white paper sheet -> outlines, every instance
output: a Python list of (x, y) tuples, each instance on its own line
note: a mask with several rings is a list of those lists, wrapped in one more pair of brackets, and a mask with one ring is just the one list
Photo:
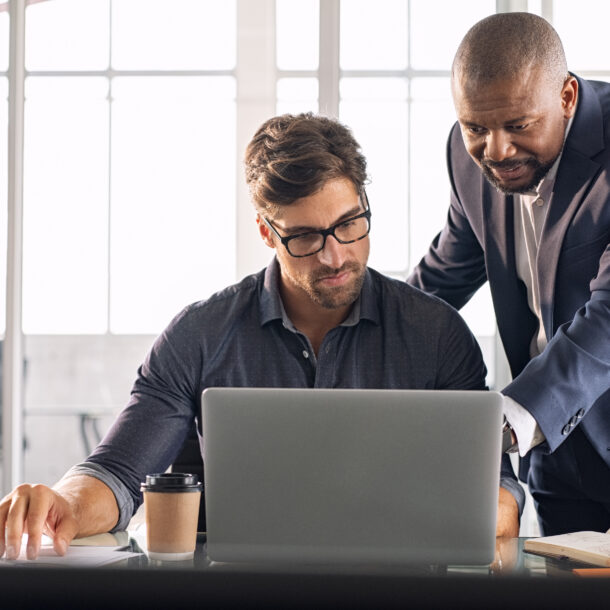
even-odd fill
[(104, 565), (124, 560), (142, 554), (138, 553), (125, 551), (126, 546), (88, 546), (83, 544), (82, 540), (76, 541), (76, 545), (70, 546), (64, 556), (57, 555), (49, 538), (44, 536), (38, 557), (34, 560), (27, 560), (26, 555), (26, 538), (24, 538), (18, 559), (14, 560), (9, 560), (5, 558), (0, 559), (0, 567), (32, 565), (33, 566), (69, 566), (92, 567)]

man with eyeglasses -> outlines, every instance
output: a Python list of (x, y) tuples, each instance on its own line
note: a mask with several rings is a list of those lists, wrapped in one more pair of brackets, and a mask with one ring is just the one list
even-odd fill
[[(367, 177), (365, 159), (350, 131), (337, 121), (309, 114), (277, 116), (263, 123), (248, 146), (245, 159), (246, 173), (261, 238), (276, 254), (267, 268), (208, 298), (185, 308), (159, 337), (138, 372), (130, 402), (87, 461), (72, 468), (52, 490), (42, 486), (20, 486), (0, 502), (1, 553), (15, 558), (26, 524), (28, 533), (27, 556), (36, 557), (43, 530), (53, 535), (56, 551), (63, 553), (72, 537), (125, 528), (141, 501), (139, 486), (147, 473), (163, 471), (174, 461), (197, 416), (202, 390), (212, 386), (238, 386), (348, 388), (485, 389), (485, 369), (478, 344), (457, 312), (440, 300), (367, 267), (371, 211), (364, 186)], [(524, 498), (508, 461), (503, 462), (497, 529), (498, 535), (514, 536), (518, 534), (519, 504)]]

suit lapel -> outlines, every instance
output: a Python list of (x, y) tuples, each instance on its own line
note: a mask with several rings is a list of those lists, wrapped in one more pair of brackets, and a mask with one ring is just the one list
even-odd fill
[(548, 212), (544, 223), (538, 250), (537, 267), (542, 315), (547, 339), (554, 335), (553, 317), (555, 284), (557, 268), (565, 235), (577, 210), (586, 198), (589, 187), (600, 165), (590, 159), (604, 148), (603, 135), (603, 116), (599, 101), (595, 92), (587, 81), (577, 78), (579, 85), (579, 95), (577, 111), (563, 151)]
[(595, 163), (570, 149), (565, 148), (559, 168), (549, 209), (543, 226), (536, 263), (539, 282), (541, 309), (546, 335), (549, 340), (554, 335), (553, 318), (554, 295), (557, 267), (565, 235), (574, 215), (586, 196), (588, 187), (599, 168), (599, 164)]

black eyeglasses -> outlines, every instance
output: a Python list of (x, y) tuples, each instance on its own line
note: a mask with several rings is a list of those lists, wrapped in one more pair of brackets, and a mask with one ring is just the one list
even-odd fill
[(269, 220), (263, 216), (263, 222), (274, 232), (292, 257), (305, 257), (310, 256), (320, 251), (324, 248), (327, 237), (331, 235), (341, 244), (353, 243), (362, 239), (370, 233), (370, 222), (371, 212), (366, 192), (361, 188), (360, 195), (360, 200), (366, 209), (363, 213), (344, 220), (326, 229), (282, 237)]

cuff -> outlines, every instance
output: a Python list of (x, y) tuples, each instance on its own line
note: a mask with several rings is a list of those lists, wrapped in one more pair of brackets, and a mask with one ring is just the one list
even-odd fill
[(64, 479), (76, 476), (85, 475), (90, 476), (99, 480), (108, 486), (113, 493), (117, 502), (119, 513), (119, 518), (116, 525), (109, 531), (112, 532), (126, 530), (134, 511), (134, 505), (133, 500), (127, 488), (117, 477), (102, 466), (96, 463), (84, 462), (71, 467), (62, 478)]
[(521, 519), (525, 503), (525, 492), (522, 486), (516, 479), (512, 478), (506, 478), (502, 477), (500, 481), (500, 486), (508, 491), (515, 499), (518, 505), (519, 519)]
[(509, 396), (503, 395), (503, 401), (502, 406), (504, 415), (514, 432), (517, 439), (518, 450), (521, 457), (525, 456), (529, 450), (538, 445), (546, 440), (538, 424), (532, 415), (521, 405)]

